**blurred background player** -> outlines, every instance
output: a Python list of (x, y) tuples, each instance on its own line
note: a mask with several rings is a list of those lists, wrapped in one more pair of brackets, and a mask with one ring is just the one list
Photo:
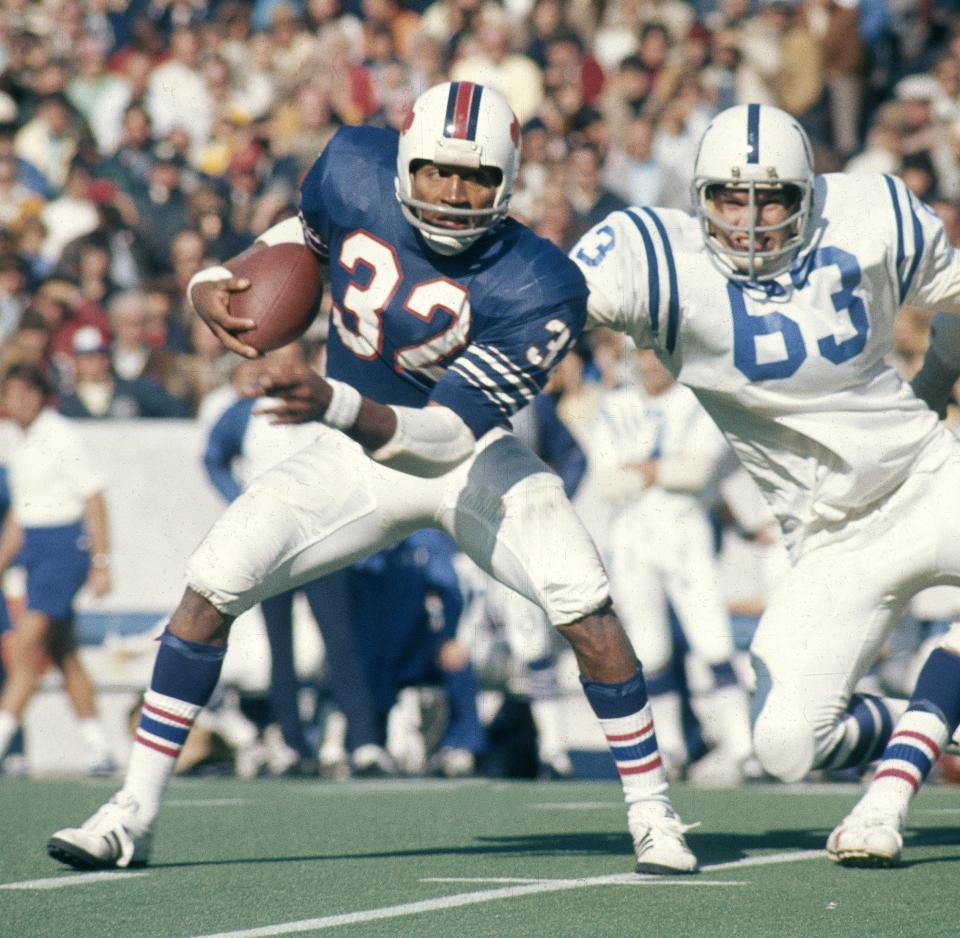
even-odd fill
[(79, 729), (88, 754), (87, 772), (92, 775), (109, 775), (117, 771), (109, 741), (97, 715), (94, 686), (79, 657), (74, 629), (74, 598), (85, 584), (95, 596), (104, 596), (111, 588), (108, 519), (102, 479), (71, 422), (47, 406), (51, 389), (43, 373), (32, 365), (14, 365), (6, 372), (0, 385), (0, 399), (4, 411), (22, 433), (10, 457), (9, 476), (12, 510), (8, 513), (0, 548), (0, 570), (5, 570), (15, 561), (26, 573), (26, 606), (18, 613), (7, 646), (8, 675), (0, 698), (0, 758), (4, 754), (17, 731), (23, 712), (50, 660), (62, 673), (64, 688), (79, 721)]
[[(19, 727), (4, 752), (0, 752), (0, 775), (15, 776), (26, 775), (28, 770), (24, 749), (23, 730)], [(0, 693), (6, 680), (5, 651), (5, 644), (12, 629), (12, 625), (5, 593), (0, 589)], [(5, 521), (10, 508), (10, 498), (6, 462), (0, 465), (0, 517)]]
[(564, 722), (563, 690), (558, 675), (558, 658), (554, 632), (542, 609), (515, 591), (481, 573), (483, 584), (480, 591), (483, 616), (487, 625), (501, 635), (509, 650), (512, 674), (508, 675), (508, 688), (528, 698), (536, 739), (537, 774), (540, 778), (557, 780), (573, 778), (574, 768), (568, 752)]
[[(358, 653), (347, 573), (341, 570), (300, 586), (323, 637), (327, 677), (336, 705), (347, 720), (347, 742), (353, 773), (358, 776), (395, 775), (396, 769), (381, 743), (374, 699)], [(249, 484), (269, 468), (321, 436), (335, 433), (317, 422), (293, 427), (277, 427), (268, 416), (257, 411), (268, 403), (263, 399), (243, 398), (228, 407), (208, 433), (203, 462), (211, 482), (228, 503), (236, 499)], [(287, 745), (286, 766), (274, 766), (280, 774), (316, 775), (319, 771), (316, 740), (309, 737), (299, 710), (300, 683), (294, 661), (293, 608), (295, 589), (262, 600), (261, 608), (271, 654), (269, 699), (271, 711)], [(291, 370), (308, 365), (303, 343), (296, 342), (267, 354), (272, 367)], [(248, 373), (245, 380), (256, 380)]]
[(664, 759), (673, 773), (681, 774), (691, 760), (685, 742), (682, 693), (670, 663), (674, 653), (670, 609), (675, 612), (691, 651), (709, 668), (711, 689), (699, 697), (706, 723), (714, 729), (715, 749), (690, 767), (690, 779), (731, 785), (743, 780), (743, 765), (752, 753), (748, 699), (734, 668), (732, 631), (715, 548), (715, 535), (706, 511), (716, 498), (720, 466), (729, 452), (723, 436), (689, 390), (679, 385), (651, 350), (635, 351), (637, 382), (604, 394), (593, 449), (598, 487), (610, 505), (609, 564), (612, 587), (624, 624), (643, 661)]
[[(357, 640), (377, 704), (382, 731), (395, 758), (408, 774), (426, 771), (447, 777), (462, 777), (476, 774), (486, 747), (486, 735), (477, 710), (478, 683), (468, 648), (456, 638), (464, 602), (452, 560), (457, 548), (445, 534), (426, 528), (350, 567)], [(437, 745), (419, 741), (423, 728), (417, 694), (402, 695), (403, 689), (438, 688), (443, 726), (433, 733)]]

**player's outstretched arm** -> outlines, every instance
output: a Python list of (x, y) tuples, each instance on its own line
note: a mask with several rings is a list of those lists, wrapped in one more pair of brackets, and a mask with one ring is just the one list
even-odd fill
[(268, 365), (264, 372), (244, 393), (250, 396), (269, 396), (276, 402), (257, 410), (271, 416), (275, 424), (294, 424), (319, 421), (340, 430), (362, 445), (374, 459), (399, 471), (422, 477), (433, 477), (447, 472), (473, 453), (475, 437), (459, 416), (447, 407), (431, 405), (424, 408), (399, 407), (384, 405), (363, 396), (351, 386), (339, 381), (326, 379), (309, 368), (282, 371), (274, 370)]

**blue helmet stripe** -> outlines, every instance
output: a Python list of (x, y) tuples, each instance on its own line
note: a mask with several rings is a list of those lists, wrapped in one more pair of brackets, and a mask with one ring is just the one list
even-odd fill
[(453, 82), (450, 87), (447, 104), (444, 122), (444, 136), (450, 136), (454, 120), (455, 107), (460, 84), (459, 82)]
[(474, 86), (469, 115), (466, 138), (472, 141), (476, 139), (480, 107), (482, 95), (482, 88), (479, 86)]
[(747, 162), (755, 164), (759, 162), (760, 104), (749, 104), (747, 115), (747, 141), (748, 151)]
[(477, 132), (480, 105), (483, 91), (483, 87), (472, 82), (463, 81), (451, 83), (447, 102), (443, 133), (444, 137), (475, 141)]

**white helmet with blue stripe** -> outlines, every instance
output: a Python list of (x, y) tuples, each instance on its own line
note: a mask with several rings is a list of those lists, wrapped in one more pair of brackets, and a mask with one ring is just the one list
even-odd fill
[[(745, 104), (726, 109), (715, 117), (704, 132), (694, 166), (693, 195), (707, 247), (720, 262), (726, 274), (733, 279), (749, 281), (770, 279), (790, 269), (793, 260), (806, 243), (814, 183), (812, 147), (804, 130), (790, 114), (773, 106), (757, 104)], [(791, 195), (789, 216), (778, 224), (763, 227), (757, 224), (754, 203), (757, 190), (784, 189)], [(720, 187), (749, 193), (749, 224), (741, 227), (728, 224), (719, 218), (714, 208), (713, 197)], [(757, 249), (756, 244), (761, 236), (776, 231), (787, 232), (782, 245), (772, 250)], [(718, 230), (730, 235), (747, 232), (746, 248), (735, 248), (725, 239), (717, 236)]]
[[(441, 254), (456, 254), (466, 249), (506, 215), (519, 167), (520, 149), (520, 129), (517, 119), (505, 98), (493, 89), (470, 82), (444, 82), (429, 89), (417, 98), (401, 130), (397, 158), (396, 192), (406, 219), (420, 230), (429, 245)], [(444, 214), (470, 222), (469, 227), (454, 229), (430, 224), (421, 217), (421, 212), (435, 210), (437, 206), (413, 198), (411, 164), (415, 161), (425, 161), (447, 166), (461, 166), (472, 169), (488, 166), (499, 171), (501, 177), (490, 209), (444, 208)]]

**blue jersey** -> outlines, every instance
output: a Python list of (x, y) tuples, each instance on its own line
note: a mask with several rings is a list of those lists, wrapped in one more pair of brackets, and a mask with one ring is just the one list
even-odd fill
[(301, 218), (308, 243), (328, 265), (333, 307), (326, 372), (380, 403), (422, 407), (431, 400), (455, 411), (478, 437), (495, 426), (506, 424), (510, 416), (536, 396), (552, 370), (585, 326), (587, 289), (581, 272), (559, 249), (510, 218), (461, 253), (447, 257), (431, 250), (415, 227), (405, 220), (395, 193), (397, 134), (383, 130), (363, 127), (340, 129), (304, 179), (301, 195)]

